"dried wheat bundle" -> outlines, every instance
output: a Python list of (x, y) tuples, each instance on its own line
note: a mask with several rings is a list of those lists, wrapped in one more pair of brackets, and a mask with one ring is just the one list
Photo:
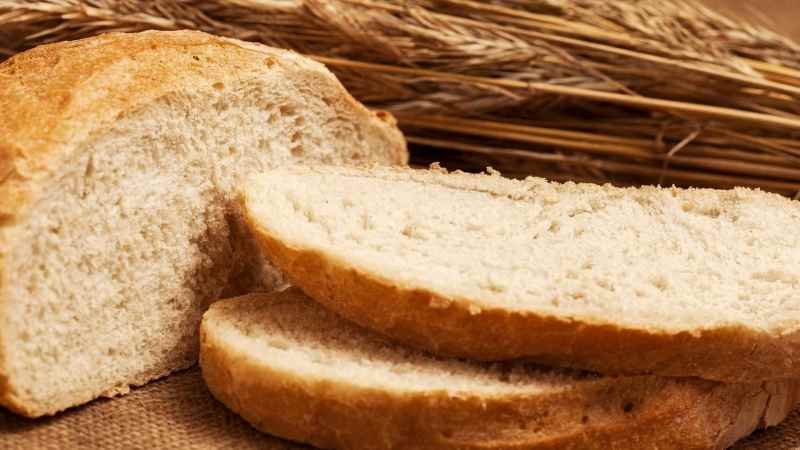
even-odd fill
[(159, 0), (144, 2), (129, 0), (0, 0), (0, 52), (6, 55), (40, 43), (77, 38), (107, 31), (190, 28), (296, 49), (326, 62), (361, 101), (396, 113), (413, 146), (414, 160), (420, 164), (439, 159), (446, 167), (478, 170), (489, 164), (514, 177), (532, 174), (558, 179), (628, 184), (653, 183), (719, 187), (754, 186), (796, 197), (800, 189), (800, 45), (767, 30), (728, 19), (691, 0), (632, 0), (611, 2), (603, 0), (385, 0)]

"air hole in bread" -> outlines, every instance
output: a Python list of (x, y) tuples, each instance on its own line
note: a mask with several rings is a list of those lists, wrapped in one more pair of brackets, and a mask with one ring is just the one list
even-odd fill
[(615, 292), (615, 288), (613, 284), (607, 279), (600, 279), (596, 281), (596, 285), (602, 288), (611, 292)]
[(780, 270), (773, 270), (775, 269), (762, 272), (754, 272), (752, 275), (752, 279), (765, 282), (774, 283), (782, 283), (792, 285), (800, 283), (800, 275), (787, 272)]
[(279, 111), (280, 115), (285, 116), (292, 116), (296, 114), (296, 108), (292, 105), (288, 104), (284, 104), (279, 107)]
[(224, 83), (220, 82), (217, 82), (212, 84), (212, 87), (217, 90), (223, 90), (225, 86), (224, 87)]
[(301, 145), (294, 145), (290, 150), (292, 156), (297, 157), (303, 156), (305, 154), (304, 147)]
[(669, 280), (665, 276), (661, 275), (655, 275), (650, 281), (653, 286), (657, 289), (661, 291), (666, 291), (669, 287)]
[(567, 214), (568, 218), (573, 218), (578, 215), (583, 213), (587, 213), (588, 211), (582, 208), (577, 208), (570, 210)]
[(405, 226), (401, 232), (405, 236), (412, 239), (427, 240), (433, 237), (429, 230), (426, 229), (422, 224), (414, 223), (410, 223)]
[(717, 219), (721, 214), (721, 209), (716, 205), (707, 205), (699, 204), (691, 202), (684, 202), (681, 207), (684, 212), (712, 218)]
[(227, 110), (229, 107), (229, 103), (225, 99), (221, 99), (218, 101), (213, 103), (213, 108), (217, 111), (221, 112)]
[(374, 224), (368, 212), (365, 211), (361, 216), (361, 226), (362, 230), (366, 231), (370, 230), (374, 228)]
[(502, 279), (502, 278), (492, 273), (487, 274), (485, 282), (482, 285), (483, 288), (491, 292), (497, 293), (501, 293), (507, 291), (507, 286)]
[(653, 200), (648, 197), (644, 195), (638, 195), (633, 197), (633, 200), (638, 204), (643, 207), (649, 207), (653, 205)]
[(90, 177), (93, 175), (94, 171), (94, 165), (93, 158), (89, 157), (85, 166), (84, 173), (84, 177)]
[(578, 272), (574, 270), (567, 270), (566, 274), (566, 278), (569, 279), (577, 279), (579, 276)]
[(17, 336), (22, 341), (28, 341), (31, 339), (31, 335), (29, 331), (25, 329), (20, 331)]
[(572, 292), (569, 294), (572, 299), (577, 300), (582, 300), (586, 299), (587, 296), (585, 292), (581, 291), (574, 291), (576, 292)]

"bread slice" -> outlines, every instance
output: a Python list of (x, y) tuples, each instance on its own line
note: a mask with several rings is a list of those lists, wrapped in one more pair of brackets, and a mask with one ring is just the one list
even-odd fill
[(114, 395), (197, 361), (197, 329), (203, 311), (230, 283), (230, 293), (255, 282), (270, 288), (282, 281), (254, 256), (260, 254), (240, 220), (233, 187), (249, 173), (295, 162), (333, 163), (368, 162), (399, 165), (407, 160), (404, 141), (390, 115), (372, 113), (354, 100), (324, 66), (290, 52), (189, 31), (110, 34), (84, 40), (42, 46), (0, 63), (0, 404), (31, 417), (50, 413), (105, 395)]
[(387, 168), (361, 169), (319, 168), (278, 169), (255, 177), (243, 188), (247, 219), (266, 251), (294, 284), (341, 316), (403, 342), (441, 355), (486, 360), (529, 358), (546, 364), (582, 368), (609, 374), (651, 374), (698, 377), (733, 382), (800, 377), (800, 232), (800, 203), (754, 190), (665, 189), (650, 187), (625, 189), (587, 184), (555, 184), (540, 179), (512, 180), (498, 176)]
[(724, 384), (703, 380), (641, 376), (616, 378), (520, 363), (479, 363), (437, 358), (387, 342), (326, 310), (294, 288), (281, 293), (256, 294), (215, 303), (202, 319), (200, 360), (203, 376), (213, 395), (261, 431), (324, 448), (385, 450), (414, 449), (704, 449), (725, 448), (758, 426), (772, 425), (782, 420), (798, 399), (797, 383), (784, 381), (747, 385)]

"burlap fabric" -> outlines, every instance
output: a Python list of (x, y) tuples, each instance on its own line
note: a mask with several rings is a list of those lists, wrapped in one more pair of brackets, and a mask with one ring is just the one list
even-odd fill
[[(0, 450), (37, 449), (132, 449), (155, 450), (230, 449), (301, 450), (309, 447), (292, 444), (257, 432), (211, 397), (202, 381), (199, 370), (195, 368), (135, 390), (127, 396), (111, 400), (100, 400), (49, 419), (37, 420), (23, 419), (0, 409)], [(775, 450), (800, 449), (800, 410), (797, 410), (782, 426), (757, 433), (737, 446), (735, 450)]]

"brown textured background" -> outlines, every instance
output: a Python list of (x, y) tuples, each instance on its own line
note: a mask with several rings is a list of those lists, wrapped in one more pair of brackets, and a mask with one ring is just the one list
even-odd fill
[[(135, 390), (127, 396), (111, 400), (99, 400), (48, 419), (32, 420), (20, 418), (0, 408), (0, 450), (37, 449), (157, 449), (172, 450), (229, 449), (302, 450), (310, 447), (293, 444), (259, 433), (212, 398), (203, 383), (198, 369), (194, 368)], [(703, 0), (709, 5), (759, 24), (768, 26), (800, 41), (800, 0)], [(800, 409), (794, 412), (781, 426), (757, 433), (735, 447), (736, 450), (781, 450), (800, 449)]]
[(199, 369), (193, 368), (135, 390), (123, 397), (98, 400), (79, 408), (75, 408), (51, 418), (39, 419), (22, 419), (0, 408), (0, 450), (57, 450), (72, 449), (91, 450), (100, 449), (129, 450), (198, 450), (227, 449), (298, 450), (311, 448), (293, 444), (259, 433), (212, 398), (201, 378)]
[(708, 5), (751, 22), (766, 26), (800, 42), (800, 0), (702, 0)]

